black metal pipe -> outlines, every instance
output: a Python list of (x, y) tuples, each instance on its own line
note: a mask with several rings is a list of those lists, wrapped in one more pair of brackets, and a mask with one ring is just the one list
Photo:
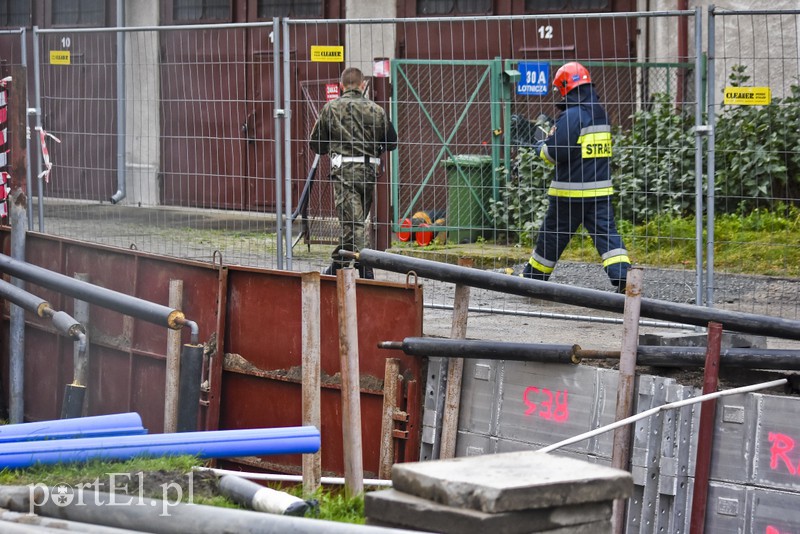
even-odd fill
[[(730, 348), (721, 350), (720, 359), (721, 368), (734, 368), (780, 370), (800, 370), (800, 351), (796, 350), (776, 349)], [(663, 367), (701, 367), (705, 365), (706, 347), (682, 347), (648, 346), (639, 345), (637, 355), (637, 364), (641, 365)]]
[(72, 383), (65, 386), (61, 415), (61, 419), (74, 418), (78, 418), (82, 416), (84, 400), (85, 399), (86, 387), (82, 385)]
[[(385, 341), (378, 344), (381, 349), (401, 350), (408, 355), (432, 357), (452, 357), (497, 360), (508, 360), (559, 363), (579, 363), (584, 359), (619, 359), (621, 351), (603, 351), (584, 349), (577, 345), (555, 344), (533, 344), (423, 337), (409, 337), (401, 341)], [(800, 351), (782, 349), (729, 348), (721, 351), (720, 359), (722, 367), (771, 370), (800, 370)], [(705, 365), (706, 347), (683, 347), (638, 345), (637, 350), (637, 365), (664, 367), (701, 367)]]
[(179, 320), (184, 318), (184, 312), (109, 289), (98, 286), (79, 280), (27, 263), (16, 260), (4, 254), (0, 254), (0, 271), (43, 287), (55, 290), (67, 295), (140, 319), (156, 324), (160, 324), (176, 330), (182, 328)]
[[(402, 273), (415, 272), (417, 276), (452, 283), (458, 283), (489, 290), (615, 312), (623, 312), (625, 295), (536, 280), (416, 258), (366, 249), (362, 249), (359, 253), (341, 253), (346, 257), (352, 257), (364, 265), (385, 270)], [(641, 298), (641, 316), (705, 327), (710, 322), (720, 322), (726, 330), (791, 339), (800, 339), (800, 321), (710, 308), (646, 298)]]
[(203, 345), (191, 345), (185, 344), (182, 351), (179, 378), (178, 417), (176, 428), (177, 432), (189, 432), (196, 431), (199, 408), (201, 389), (203, 357)]
[(577, 354), (581, 348), (577, 345), (534, 344), (473, 340), (414, 337), (409, 337), (400, 342), (382, 342), (377, 345), (381, 348), (400, 350), (409, 355), (436, 357), (453, 357), (498, 360), (509, 360), (554, 363), (565, 363), (576, 364), (581, 361)]

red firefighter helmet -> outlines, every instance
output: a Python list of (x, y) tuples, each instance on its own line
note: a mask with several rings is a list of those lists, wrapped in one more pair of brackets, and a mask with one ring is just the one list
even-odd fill
[(577, 86), (588, 83), (592, 83), (589, 72), (584, 66), (577, 62), (569, 62), (559, 68), (554, 77), (554, 87), (563, 97)]

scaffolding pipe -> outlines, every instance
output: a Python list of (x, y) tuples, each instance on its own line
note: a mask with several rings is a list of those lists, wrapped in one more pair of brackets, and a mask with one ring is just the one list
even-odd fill
[(25, 442), (39, 440), (51, 440), (141, 434), (147, 434), (146, 430), (142, 425), (141, 417), (136, 412), (123, 413), (79, 418), (66, 420), (52, 420), (28, 423), (4, 425), (0, 425), (0, 443), (15, 442)]
[(51, 308), (49, 302), (18, 287), (0, 278), (0, 297), (11, 302), (24, 310), (31, 312), (43, 319)]
[(784, 378), (776, 380), (716, 392), (658, 406), (644, 411), (627, 418), (566, 439), (539, 449), (538, 452), (548, 453), (558, 449), (605, 433), (622, 426), (627, 425), (669, 409), (674, 409), (716, 398), (761, 390), (784, 385), (789, 381)]
[(25, 468), (38, 464), (54, 464), (64, 462), (81, 462), (95, 459), (112, 460), (126, 460), (139, 456), (193, 455), (202, 458), (220, 458), (282, 454), (299, 454), (316, 452), (320, 446), (320, 433), (315, 427), (287, 427), (193, 432), (167, 434), (107, 436), (85, 438), (49, 440), (21, 443), (0, 443), (0, 468)]
[(127, 315), (156, 324), (160, 324), (177, 330), (184, 325), (189, 325), (196, 329), (198, 325), (186, 320), (182, 311), (173, 309), (132, 296), (85, 282), (21, 261), (0, 253), (0, 271), (35, 284)]
[[(615, 312), (623, 312), (625, 295), (524, 278), (399, 255), (366, 249), (356, 253), (341, 251), (343, 257), (355, 259), (362, 264), (375, 268), (401, 273), (415, 272), (417, 276), (451, 283), (459, 283), (489, 290)], [(800, 321), (703, 307), (646, 298), (641, 298), (641, 316), (705, 327), (710, 322), (720, 322), (726, 330), (791, 339), (800, 339)]]
[[(25, 323), (24, 310), (21, 306), (11, 304), (9, 312), (9, 422), (14, 423), (22, 423), (24, 419), (24, 384)], [(27, 219), (24, 214), (24, 210), (18, 202), (23, 192), (15, 188), (8, 199), (11, 225), (11, 253), (15, 261), (25, 261), (25, 239)], [(13, 277), (10, 284), (24, 292), (25, 283), (21, 277)]]

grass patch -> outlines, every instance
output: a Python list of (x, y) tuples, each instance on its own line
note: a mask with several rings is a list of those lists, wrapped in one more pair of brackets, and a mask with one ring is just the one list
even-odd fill
[[(716, 271), (752, 275), (800, 277), (800, 208), (792, 206), (770, 211), (757, 209), (745, 216), (730, 214), (717, 216), (714, 231), (714, 265)], [(647, 223), (635, 226), (627, 221), (619, 221), (618, 226), (633, 263), (642, 266), (669, 268), (694, 268), (696, 261), (695, 218), (662, 215), (651, 218)], [(494, 268), (522, 263), (530, 257), (531, 248), (481, 240), (473, 244), (435, 243), (422, 248), (413, 243), (393, 243), (392, 251), (453, 263), (458, 256), (472, 256), (477, 268)], [(600, 258), (589, 235), (581, 227), (560, 258), (564, 261), (599, 262)], [(705, 221), (702, 221), (703, 235), (702, 251), (705, 256), (707, 237)]]

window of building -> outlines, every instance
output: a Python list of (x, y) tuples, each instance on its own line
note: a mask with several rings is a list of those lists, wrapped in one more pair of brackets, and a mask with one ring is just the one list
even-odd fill
[(0, 27), (29, 27), (31, 24), (31, 6), (29, 0), (0, 0)]
[(173, 20), (180, 22), (223, 21), (231, 21), (231, 4), (230, 0), (173, 0)]
[(63, 1), (52, 2), (52, 26), (102, 26), (105, 22), (105, 0), (61, 0)]
[(525, 0), (525, 13), (532, 13), (546, 11), (598, 11), (608, 8), (608, 0)]
[(417, 0), (417, 15), (451, 15), (492, 14), (492, 0)]
[(321, 17), (323, 14), (323, 0), (258, 0), (257, 15), (259, 19), (270, 19), (274, 17), (287, 17), (300, 18)]

